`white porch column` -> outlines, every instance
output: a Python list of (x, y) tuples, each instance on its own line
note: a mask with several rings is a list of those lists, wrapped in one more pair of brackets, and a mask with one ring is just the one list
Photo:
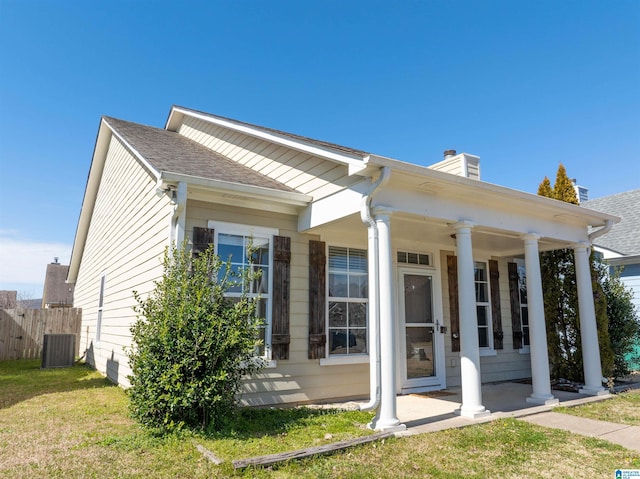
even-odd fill
[(530, 352), (533, 390), (531, 396), (526, 399), (527, 402), (539, 404), (555, 404), (559, 402), (551, 393), (550, 378), (544, 305), (538, 246), (539, 234), (528, 234), (523, 237), (525, 253), (526, 282), (527, 292), (529, 325), (530, 343)]
[(474, 265), (471, 236), (471, 230), (474, 225), (471, 221), (460, 221), (454, 225), (456, 233), (457, 249), (458, 296), (460, 324), (460, 355), (462, 394), (462, 406), (455, 412), (462, 416), (475, 419), (489, 415), (490, 411), (486, 410), (482, 403), (480, 364), (478, 327), (475, 292)]
[(603, 388), (601, 380), (602, 376), (598, 337), (593, 294), (589, 258), (589, 245), (585, 243), (580, 243), (574, 247), (575, 266), (579, 311), (585, 385), (579, 392), (583, 394), (596, 395), (607, 395), (608, 391)]
[(396, 393), (396, 354), (395, 347), (396, 335), (395, 306), (396, 308), (392, 248), (390, 222), (390, 211), (380, 208), (376, 208), (376, 214), (375, 218), (378, 230), (379, 258), (379, 300), (378, 304), (380, 315), (381, 396), (379, 409), (373, 428), (377, 430), (394, 431), (407, 429), (405, 425), (401, 424), (397, 416)]

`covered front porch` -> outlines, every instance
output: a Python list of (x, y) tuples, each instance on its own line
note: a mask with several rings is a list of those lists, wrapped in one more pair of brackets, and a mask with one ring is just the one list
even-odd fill
[(532, 385), (520, 382), (500, 382), (482, 385), (482, 396), (484, 404), (492, 413), (475, 420), (456, 414), (462, 404), (462, 387), (454, 387), (444, 390), (430, 393), (405, 395), (397, 397), (398, 419), (407, 427), (403, 434), (410, 435), (461, 427), (480, 422), (484, 422), (502, 418), (512, 417), (517, 418), (551, 410), (556, 407), (563, 406), (569, 407), (609, 398), (609, 393), (597, 396), (553, 389), (552, 393), (557, 402), (550, 404), (536, 404), (526, 400), (532, 395)]
[[(599, 352), (589, 266), (590, 226), (602, 226), (610, 220), (582, 208), (468, 179), (404, 168), (391, 170), (385, 166), (376, 181), (315, 202), (300, 219), (298, 229), (315, 233), (330, 244), (361, 241), (365, 228), (368, 234), (369, 316), (369, 343), (371, 399), (362, 409), (378, 409), (371, 427), (380, 430), (402, 430), (406, 425), (400, 410), (400, 401), (407, 402), (413, 393), (459, 385), (460, 399), (452, 410), (463, 420), (483, 418), (495, 413), (482, 385), (488, 381), (532, 377), (522, 398), (526, 404), (552, 406), (562, 399), (551, 392), (539, 256), (540, 251), (573, 248), (575, 255), (582, 339), (584, 350), (584, 394), (594, 396), (606, 394), (602, 386)], [(514, 318), (514, 306), (509, 307), (511, 264), (517, 257), (526, 271), (527, 323), (527, 343), (525, 348), (517, 345), (516, 327), (524, 329), (526, 323)], [(514, 360), (520, 363), (527, 357), (527, 375), (516, 376), (511, 367)], [(485, 365), (493, 365), (491, 380), (481, 370), (481, 355)], [(418, 262), (404, 262), (400, 256), (414, 254)], [(411, 362), (433, 361), (432, 370)], [(421, 292), (410, 299), (407, 288)], [(410, 301), (412, 309), (421, 308), (418, 313), (408, 314)]]

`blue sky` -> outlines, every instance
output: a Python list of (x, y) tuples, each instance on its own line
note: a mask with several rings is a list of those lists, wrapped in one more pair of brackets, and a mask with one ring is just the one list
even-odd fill
[(595, 198), (640, 187), (640, 0), (600, 1), (359, 1), (70, 1), (0, 0), (0, 189), (4, 201), (0, 206), (0, 289), (17, 289), (22, 297), (41, 297), (46, 264), (56, 256), (68, 263), (101, 114), (161, 127), (175, 104), (333, 142), (425, 166), (439, 161), (445, 148), (480, 155), (482, 180), (533, 193), (545, 175), (553, 180), (559, 161)]

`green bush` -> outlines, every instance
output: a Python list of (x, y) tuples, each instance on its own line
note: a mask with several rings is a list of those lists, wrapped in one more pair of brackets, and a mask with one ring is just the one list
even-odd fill
[[(256, 300), (247, 296), (248, 286), (256, 275), (244, 270), (241, 277), (231, 276), (229, 266), (214, 255), (212, 247), (200, 255), (192, 257), (185, 243), (165, 252), (163, 278), (155, 284), (154, 290), (146, 299), (134, 292), (138, 305), (135, 310), (139, 317), (131, 328), (134, 346), (127, 351), (132, 372), (129, 392), (131, 413), (141, 424), (167, 433), (185, 428), (215, 430), (223, 426), (234, 414), (242, 378), (262, 368), (262, 361), (255, 357), (261, 320), (256, 317)], [(225, 291), (242, 281), (244, 294), (239, 298), (225, 298)]]

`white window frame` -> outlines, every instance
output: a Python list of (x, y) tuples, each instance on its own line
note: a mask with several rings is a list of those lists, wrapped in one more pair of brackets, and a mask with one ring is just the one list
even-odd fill
[[(487, 329), (488, 346), (479, 346), (480, 355), (492, 355), (496, 354), (493, 341), (493, 323), (491, 301), (491, 295), (490, 274), (488, 262), (487, 260), (474, 260), (474, 293), (476, 305), (476, 309), (480, 306), (486, 308), (486, 314), (487, 322), (486, 326), (481, 326), (478, 323), (478, 332), (480, 327)], [(477, 288), (478, 282), (475, 277), (476, 264), (483, 264), (486, 275), (486, 281), (481, 282), (486, 285), (487, 301), (478, 301)]]
[[(369, 273), (367, 260), (367, 298), (334, 297), (329, 295), (329, 290), (331, 270), (329, 266), (330, 254), (330, 248), (344, 248), (348, 250), (356, 250), (364, 252), (368, 256), (368, 252), (366, 248), (334, 243), (326, 246), (326, 267), (327, 275), (326, 286), (325, 328), (327, 337), (325, 355), (320, 361), (320, 365), (351, 364), (365, 363), (369, 361), (370, 336), (369, 332), (370, 328), (369, 317), (369, 304), (368, 277)], [(330, 354), (330, 345), (329, 336), (332, 328), (329, 325), (329, 304), (333, 301), (352, 303), (362, 303), (365, 305), (366, 317), (366, 325), (364, 329), (366, 330), (367, 348), (366, 352), (339, 354)], [(349, 274), (347, 270), (346, 274)]]
[(102, 323), (104, 308), (104, 300), (106, 285), (106, 273), (103, 272), (100, 276), (100, 281), (98, 301), (97, 314), (96, 321), (95, 342), (98, 343), (101, 341), (102, 327)]
[[(219, 243), (218, 238), (219, 234), (241, 236), (245, 238), (258, 237), (265, 237), (269, 239), (268, 272), (268, 294), (260, 296), (259, 294), (249, 294), (250, 297), (259, 297), (266, 300), (265, 327), (264, 354), (261, 358), (267, 361), (267, 367), (275, 367), (275, 363), (272, 359), (271, 337), (272, 333), (273, 279), (273, 237), (279, 235), (279, 229), (273, 228), (209, 220), (207, 227), (214, 230), (214, 253), (218, 256), (218, 247)], [(222, 261), (227, 261), (227, 258), (221, 258)], [(235, 296), (235, 294), (230, 294), (229, 297)]]

